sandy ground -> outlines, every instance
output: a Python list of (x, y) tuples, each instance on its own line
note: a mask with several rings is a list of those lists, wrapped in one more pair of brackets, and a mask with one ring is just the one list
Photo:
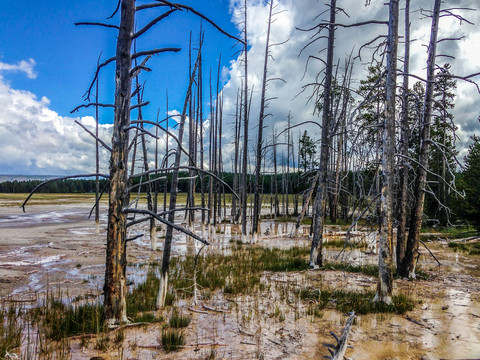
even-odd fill
[[(192, 317), (192, 322), (185, 332), (186, 345), (180, 352), (167, 354), (162, 349), (160, 339), (163, 324), (120, 329), (108, 334), (111, 339), (108, 352), (101, 352), (95, 348), (96, 340), (86, 341), (71, 339), (70, 359), (89, 359), (95, 356), (112, 359), (205, 359), (212, 355), (219, 359), (317, 359), (328, 353), (322, 343), (333, 341), (330, 331), (340, 334), (347, 316), (332, 310), (325, 310), (317, 317), (307, 314), (307, 304), (292, 296), (291, 288), (307, 286), (318, 288), (323, 286), (357, 289), (375, 289), (377, 279), (361, 274), (327, 271), (308, 271), (301, 272), (265, 274), (263, 282), (271, 285), (269, 289), (255, 296), (242, 296), (228, 297), (216, 292), (209, 300), (196, 304), (188, 302), (178, 304)], [(425, 250), (421, 258), (421, 266), (431, 274), (431, 280), (417, 281), (395, 280), (395, 291), (402, 291), (420, 302), (415, 309), (406, 315), (377, 314), (358, 316), (348, 342), (354, 347), (345, 354), (352, 359), (479, 359), (480, 353), (480, 257), (461, 254), (446, 250), (445, 244), (430, 246), (443, 265), (439, 268)], [(100, 234), (97, 236), (94, 222), (87, 219), (90, 204), (29, 206), (25, 215), (18, 207), (0, 206), (0, 296), (22, 301), (35, 300), (38, 294), (59, 286), (71, 296), (99, 293), (103, 284), (105, 245), (105, 215), (101, 219)], [(270, 234), (261, 238), (257, 246), (273, 246), (288, 247), (310, 242), (306, 236), (293, 240), (287, 237), (291, 224), (265, 224), (263, 228), (270, 227)], [(128, 263), (133, 264), (161, 258), (161, 251), (151, 252), (146, 236), (130, 243), (128, 247)], [(212, 243), (209, 251), (228, 251), (230, 238), (235, 230), (226, 225)], [(177, 236), (172, 254), (177, 255), (195, 251), (195, 245), (188, 244), (181, 236)], [(375, 262), (376, 256), (353, 251), (343, 260)], [(135, 282), (139, 282), (146, 272), (136, 273), (130, 265), (128, 277)], [(125, 339), (116, 345), (113, 339), (118, 331), (123, 331)], [(329, 251), (327, 257), (332, 258), (337, 252)]]

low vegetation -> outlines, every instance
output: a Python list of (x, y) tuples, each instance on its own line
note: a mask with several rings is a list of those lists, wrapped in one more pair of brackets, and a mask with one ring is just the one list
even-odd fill
[(414, 309), (415, 303), (414, 301), (402, 294), (397, 295), (392, 297), (392, 304), (388, 305), (382, 302), (373, 302), (375, 292), (371, 291), (361, 292), (347, 291), (343, 290), (323, 289), (303, 288), (299, 293), (301, 299), (305, 301), (309, 301), (314, 304), (313, 312), (318, 314), (318, 311), (328, 307), (334, 308), (339, 311), (345, 313), (354, 310), (357, 314), (380, 313), (390, 313), (403, 314)]
[(470, 255), (480, 255), (480, 242), (469, 243), (453, 242), (449, 242), (448, 246), (455, 251), (460, 251), (468, 253)]

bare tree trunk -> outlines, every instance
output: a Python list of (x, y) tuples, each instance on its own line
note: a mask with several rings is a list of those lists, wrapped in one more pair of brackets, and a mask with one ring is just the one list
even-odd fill
[(277, 160), (276, 139), (275, 132), (274, 130), (273, 137), (273, 143), (274, 141), (273, 148), (273, 153), (274, 173), (274, 199), (275, 217), (279, 216), (280, 214), (279, 206), (278, 191), (278, 185), (277, 164)]
[(437, 38), (439, 21), (441, 4), (441, 0), (435, 0), (432, 16), (431, 36), (428, 49), (429, 49), (427, 65), (427, 80), (423, 111), (421, 122), (419, 163), (415, 185), (415, 201), (411, 214), (409, 232), (407, 240), (407, 245), (403, 262), (399, 270), (399, 274), (404, 277), (415, 278), (415, 269), (418, 250), (425, 194), (424, 190), (426, 185), (427, 171), (428, 167), (429, 147), (432, 108), (433, 102), (433, 94), (435, 78), (435, 65)]
[(288, 218), (289, 214), (289, 196), (290, 176), (290, 140), (290, 131), (291, 117), (291, 113), (289, 110), (287, 125), (288, 123), (287, 134), (287, 153), (286, 174), (286, 212), (285, 214)]
[[(194, 68), (190, 76), (190, 80), (185, 99), (179, 127), (178, 138), (178, 145), (175, 157), (175, 169), (173, 170), (171, 183), (170, 200), (168, 220), (173, 225), (175, 221), (175, 211), (173, 211), (176, 207), (179, 165), (180, 165), (182, 151), (181, 150), (181, 146), (183, 139), (187, 109), (196, 72), (198, 67), (200, 55), (198, 56)], [(172, 241), (173, 235), (173, 228), (170, 224), (167, 228), (161, 268), (159, 294), (157, 300), (157, 308), (160, 309), (164, 307), (168, 286), (168, 276)], [(202, 44), (200, 44), (199, 54), (200, 53)]]
[[(189, 165), (193, 167), (197, 164), (194, 163), (195, 145), (196, 140), (195, 127), (195, 123), (193, 113), (193, 108), (194, 104), (193, 99), (193, 90), (190, 94), (189, 105), (189, 143), (188, 141), (190, 159), (189, 160)], [(193, 169), (189, 169), (189, 179), (187, 203), (187, 207), (195, 208), (195, 181), (194, 177), (195, 173)], [(193, 228), (195, 219), (195, 210), (187, 210), (188, 216), (188, 226), (191, 230)], [(191, 32), (190, 35), (189, 58), (189, 73), (191, 73)]]
[[(238, 171), (239, 149), (239, 140), (240, 134), (241, 114), (243, 93), (240, 89), (237, 93), (237, 102), (235, 120), (235, 126), (234, 149), (234, 154), (233, 167), (234, 171), (233, 176), (233, 190), (238, 194)], [(232, 205), (231, 214), (233, 222), (237, 222), (238, 213), (237, 210), (237, 200), (235, 196), (232, 196)]]
[[(166, 212), (167, 194), (168, 180), (168, 176), (166, 176), (164, 187), (163, 211)], [(166, 137), (166, 156), (165, 167), (168, 168), (169, 166), (169, 136), (167, 131)], [(166, 128), (168, 131), (168, 119), (169, 113), (168, 95), (168, 91), (167, 89), (166, 96), (166, 117), (167, 119), (166, 124)]]
[[(96, 167), (95, 188), (95, 217), (96, 233), (98, 236), (100, 232), (99, 227), (99, 200), (100, 194), (99, 175), (98, 177), (99, 171), (99, 143), (98, 139), (99, 121), (98, 104), (95, 107), (95, 112), (96, 126), (95, 130), (96, 142)], [(96, 86), (96, 103), (99, 104), (98, 96), (99, 88), (98, 84), (99, 80), (97, 77)], [(97, 68), (99, 64), (97, 60)]]
[(317, 172), (311, 184), (306, 197), (305, 196), (304, 201), (302, 209), (300, 214), (297, 219), (297, 221), (293, 230), (292, 229), (291, 237), (295, 237), (297, 234), (298, 229), (306, 213), (314, 191), (316, 185), (319, 178), (320, 173), (318, 172)]
[(123, 130), (130, 125), (131, 83), (131, 56), (132, 34), (134, 30), (135, 0), (121, 0), (121, 18), (116, 48), (115, 97), (114, 123), (112, 141), (112, 148), (110, 164), (110, 183), (108, 221), (104, 294), (105, 318), (105, 323), (109, 326), (127, 322), (126, 305), (126, 215), (123, 211), (128, 195), (127, 185), (128, 181), (128, 132)]
[(327, 171), (329, 156), (329, 130), (331, 127), (331, 108), (330, 104), (331, 96), (331, 90), (333, 67), (334, 44), (335, 36), (336, 0), (330, 0), (330, 24), (328, 27), (329, 32), (328, 39), (327, 59), (325, 73), (324, 92), (323, 101), (321, 150), (319, 176), (319, 180), (315, 202), (315, 211), (313, 225), (313, 237), (311, 246), (309, 266), (315, 268), (323, 266), (323, 256), (322, 252), (323, 246), (323, 239), (324, 217), (327, 189), (328, 175)]
[(248, 49), (247, 26), (247, 0), (244, 0), (244, 73), (245, 78), (244, 87), (244, 120), (243, 152), (242, 167), (242, 190), (241, 194), (242, 200), (242, 241), (246, 240), (247, 232), (247, 198), (248, 194), (247, 173), (248, 147), (248, 124), (249, 120), (248, 117), (249, 113), (248, 108), (249, 103), (248, 100)]
[(382, 177), (381, 200), (380, 225), (379, 254), (379, 274), (375, 301), (390, 304), (392, 300), (393, 279), (392, 270), (393, 228), (394, 213), (393, 202), (394, 194), (395, 136), (395, 106), (396, 84), (396, 74), (398, 39), (399, 4), (399, 0), (391, 0), (389, 4), (389, 19), (387, 45), (387, 58), (385, 108), (384, 126), (382, 140)]
[[(398, 160), (401, 162), (400, 167), (399, 201), (397, 215), (398, 226), (397, 229), (396, 256), (397, 272), (401, 265), (405, 256), (406, 242), (407, 205), (408, 175), (408, 168), (406, 158), (402, 157)], [(410, 23), (409, 16), (410, 0), (406, 0), (405, 7), (405, 43), (403, 87), (402, 94), (402, 115), (400, 147), (401, 154), (408, 157), (408, 149), (409, 129), (408, 114), (409, 68), (410, 42)]]
[(261, 166), (263, 146), (263, 123), (265, 116), (265, 110), (267, 74), (269, 51), (269, 46), (273, 0), (270, 0), (270, 5), (266, 40), (264, 62), (262, 89), (260, 103), (260, 112), (258, 130), (258, 134), (256, 154), (255, 182), (254, 195), (254, 209), (252, 231), (255, 237), (259, 230), (259, 223), (261, 212), (260, 183)]
[[(144, 171), (147, 172), (149, 171), (148, 158), (148, 153), (146, 143), (145, 134), (143, 131), (140, 136), (141, 137), (142, 151), (144, 167)], [(150, 233), (151, 248), (154, 252), (157, 246), (156, 241), (157, 240), (155, 218), (151, 216), (150, 221)], [(148, 173), (146, 176), (147, 185), (146, 183), (147, 206), (148, 210), (153, 211), (154, 207), (153, 205), (152, 192), (152, 184), (147, 182), (151, 181), (150, 180), (150, 176)], [(140, 104), (142, 103), (142, 97), (141, 92), (139, 89), (137, 92), (137, 103)], [(140, 106), (138, 109), (138, 119), (143, 120), (142, 110)], [(135, 78), (136, 83), (136, 87), (139, 88), (138, 74)], [(143, 129), (144, 127), (143, 123), (141, 123), (139, 128)], [(135, 67), (137, 64), (135, 60)]]

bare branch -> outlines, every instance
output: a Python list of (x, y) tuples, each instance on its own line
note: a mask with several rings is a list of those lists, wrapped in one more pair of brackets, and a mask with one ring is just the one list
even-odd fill
[(85, 100), (89, 100), (92, 88), (95, 83), (96, 79), (97, 80), (100, 69), (112, 62), (116, 60), (116, 57), (111, 57), (101, 64), (97, 66), (97, 68), (93, 79), (88, 89), (84, 95)]
[(118, 11), (120, 7), (121, 1), (122, 0), (118, 0), (116, 9), (115, 10), (109, 17), (106, 18), (108, 19), (113, 18)]
[(159, 124), (155, 122), (147, 120), (135, 120), (130, 122), (132, 123), (130, 124), (149, 124), (157, 127), (171, 136), (176, 142), (179, 146), (182, 152), (187, 155), (188, 158), (195, 164), (190, 154), (185, 149), (179, 141), (179, 140), (176, 135), (172, 133), (163, 127)]
[(128, 238), (124, 241), (128, 242), (133, 241), (137, 239), (142, 237), (145, 234), (141, 233), (143, 234), (139, 234), (134, 236), (130, 238)]
[(76, 178), (82, 178), (100, 176), (105, 178), (109, 178), (109, 175), (107, 175), (99, 173), (96, 173), (92, 174), (88, 174), (74, 175), (62, 177), (59, 177), (51, 179), (46, 180), (36, 186), (29, 194), (23, 203), (20, 207), (22, 208), (23, 212), (25, 212), (25, 207), (27, 203), (29, 200), (38, 189), (49, 183), (62, 180)]
[[(181, 212), (190, 210), (199, 211), (210, 211), (210, 209), (209, 208), (195, 207), (185, 207), (181, 208), (177, 208), (157, 213), (158, 216), (163, 216), (168, 214), (172, 212)], [(127, 228), (140, 223), (150, 220), (151, 216), (148, 216), (143, 218), (129, 222), (126, 226)]]
[(100, 26), (110, 28), (114, 28), (118, 30), (120, 28), (116, 25), (103, 23), (95, 22), (77, 22), (73, 24), (78, 26), (81, 25), (85, 25)]
[(157, 181), (166, 179), (168, 177), (162, 176), (164, 177), (159, 177), (143, 182), (133, 185), (132, 186), (128, 188), (128, 192), (130, 192), (135, 189), (142, 186), (152, 183), (156, 182)]
[(155, 18), (146, 25), (140, 30), (132, 35), (132, 39), (136, 39), (147, 31), (153, 26), (160, 21), (164, 19), (174, 12), (178, 10), (176, 9), (171, 9), (166, 12)]
[(150, 101), (148, 101), (138, 104), (132, 105), (130, 108), (130, 110), (134, 110), (134, 109), (149, 105), (150, 103)]
[[(148, 67), (142, 65), (138, 65), (131, 69), (130, 76), (133, 78), (137, 76), (140, 72), (142, 70), (149, 72), (153, 71)], [(135, 94), (136, 96), (136, 93)]]
[(113, 108), (115, 107), (114, 104), (108, 104), (98, 103), (97, 102), (93, 103), (83, 104), (78, 106), (69, 112), (72, 113), (73, 113), (77, 111), (81, 108), (87, 108), (92, 106), (105, 107), (109, 107)]
[(193, 166), (173, 166), (168, 168), (154, 169), (144, 172), (135, 174), (130, 177), (138, 177), (143, 176), (154, 173), (167, 172), (169, 172), (175, 170), (181, 170), (181, 169), (198, 171), (199, 172), (206, 174), (212, 177), (226, 186), (229, 191), (238, 199), (241, 199), (238, 195), (225, 181), (209, 171)]
[(437, 44), (444, 41), (457, 41), (461, 40), (465, 38), (465, 36), (460, 36), (462, 37), (454, 38), (444, 38), (437, 40)]
[(233, 39), (239, 42), (244, 45), (245, 45), (244, 41), (237, 37), (230, 34), (221, 28), (213, 21), (193, 8), (192, 7), (181, 4), (175, 3), (171, 3), (170, 1), (162, 0), (157, 0), (169, 6), (176, 8), (181, 8), (191, 12), (195, 14), (205, 20), (209, 23), (219, 31), (228, 37)]
[(180, 48), (161, 48), (159, 49), (155, 49), (143, 51), (135, 52), (137, 53), (132, 54), (132, 60), (133, 60), (139, 57), (149, 55), (154, 55), (165, 52), (178, 52), (182, 49)]
[(77, 124), (81, 127), (90, 135), (100, 143), (106, 149), (111, 152), (112, 150), (103, 140), (98, 137), (91, 131), (82, 124), (82, 123), (77, 120), (75, 120), (76, 125)]
[(127, 214), (130, 213), (142, 214), (149, 215), (159, 221), (179, 231), (184, 233), (189, 236), (207, 245), (209, 245), (208, 241), (195, 234), (187, 229), (175, 224), (168, 221), (163, 218), (155, 213), (149, 210), (143, 209), (137, 209), (127, 208), (122, 211)]

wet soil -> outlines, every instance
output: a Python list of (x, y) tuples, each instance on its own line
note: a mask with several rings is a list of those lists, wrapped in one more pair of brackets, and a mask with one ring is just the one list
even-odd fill
[[(193, 318), (185, 332), (186, 344), (179, 352), (165, 354), (161, 344), (162, 324), (130, 326), (109, 333), (108, 351), (97, 350), (98, 338), (86, 339), (72, 338), (69, 342), (71, 359), (88, 359), (95, 356), (112, 359), (317, 359), (329, 353), (322, 343), (335, 343), (330, 331), (340, 334), (348, 316), (328, 308), (316, 314), (311, 314), (308, 303), (301, 301), (294, 290), (308, 286), (320, 289), (324, 287), (358, 290), (375, 290), (376, 278), (367, 275), (335, 271), (306, 270), (301, 272), (265, 273), (262, 280), (263, 287), (251, 294), (234, 296), (217, 292), (195, 304), (192, 299), (180, 301), (176, 304)], [(346, 357), (354, 359), (480, 359), (480, 257), (452, 251), (445, 242), (429, 242), (428, 246), (443, 265), (439, 266), (424, 248), (419, 264), (431, 277), (427, 280), (410, 281), (395, 279), (394, 292), (403, 292), (417, 301), (415, 309), (404, 315), (382, 314), (358, 315), (350, 335), (349, 343), (354, 348), (347, 350)], [(36, 205), (29, 207), (25, 215), (18, 207), (6, 206), (0, 208), (0, 296), (19, 301), (34, 301), (47, 290), (60, 287), (71, 295), (100, 294), (103, 283), (105, 248), (105, 214), (101, 219), (100, 232), (97, 236), (94, 222), (88, 219), (90, 204)], [(263, 221), (261, 235), (253, 246), (289, 248), (309, 244), (308, 228), (301, 228), (298, 237), (293, 239), (289, 237), (293, 224)], [(144, 280), (147, 268), (134, 265), (161, 259), (161, 251), (151, 252), (146, 228), (139, 227), (129, 235), (145, 233), (142, 237), (129, 243), (127, 276), (133, 284)], [(204, 250), (228, 254), (235, 243), (240, 240), (238, 227), (225, 224), (216, 229), (204, 230), (204, 235), (211, 240), (212, 245)], [(369, 249), (347, 249), (338, 260), (358, 264), (377, 263), (374, 246)], [(180, 234), (175, 234), (173, 256), (195, 253), (198, 247)], [(340, 250), (327, 248), (325, 257), (333, 262)], [(117, 332), (124, 332), (123, 340), (115, 341)], [(158, 249), (163, 247), (160, 231)], [(161, 315), (167, 319), (169, 309)], [(202, 229), (198, 226), (195, 231), (202, 234)]]

